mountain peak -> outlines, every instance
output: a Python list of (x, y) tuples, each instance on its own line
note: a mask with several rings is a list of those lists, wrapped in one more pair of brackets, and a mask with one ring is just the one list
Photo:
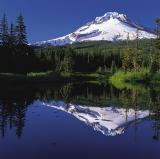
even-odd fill
[(151, 39), (156, 37), (155, 34), (150, 31), (144, 27), (136, 23), (131, 20), (124, 14), (120, 14), (117, 12), (108, 12), (103, 15), (104, 16), (98, 17), (97, 17), (92, 21), (84, 25), (75, 31), (64, 36), (59, 38), (49, 40), (40, 42), (38, 42), (34, 45), (51, 45), (55, 46), (60, 45), (70, 44), (78, 42), (89, 41), (97, 41), (104, 40), (109, 41), (126, 40), (128, 36), (128, 32), (129, 34), (130, 40), (132, 40), (136, 39), (137, 35), (137, 28), (139, 31), (139, 38), (142, 39)]
[(106, 21), (110, 19), (118, 19), (122, 21), (127, 21), (127, 16), (123, 14), (119, 14), (118, 12), (109, 12), (105, 13), (103, 16), (99, 17), (96, 17), (95, 22), (100, 23)]

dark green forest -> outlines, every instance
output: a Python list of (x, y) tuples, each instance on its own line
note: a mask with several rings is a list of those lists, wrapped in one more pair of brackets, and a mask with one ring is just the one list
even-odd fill
[[(77, 43), (71, 45), (59, 46), (45, 46), (41, 47), (33, 46), (29, 45), (27, 39), (27, 33), (23, 15), (18, 16), (15, 23), (8, 23), (7, 16), (4, 14), (1, 20), (0, 27), (0, 73), (6, 73), (23, 74), (23, 75), (46, 72), (52, 72), (53, 77), (55, 74), (61, 75), (70, 76), (78, 72), (86, 74), (96, 73), (100, 75), (112, 75), (117, 73), (115, 72), (119, 72), (118, 76), (114, 76), (117, 78), (120, 74), (119, 70), (125, 74), (128, 72), (145, 72), (146, 79), (148, 79), (151, 75), (156, 74), (156, 77), (160, 75), (158, 74), (160, 67), (160, 19), (157, 19), (155, 24), (157, 38), (148, 40), (144, 39), (139, 39), (139, 31), (137, 28), (137, 37), (135, 41), (131, 41), (129, 35), (127, 40), (114, 42), (104, 41), (87, 42)], [(147, 72), (148, 76), (146, 76)]]

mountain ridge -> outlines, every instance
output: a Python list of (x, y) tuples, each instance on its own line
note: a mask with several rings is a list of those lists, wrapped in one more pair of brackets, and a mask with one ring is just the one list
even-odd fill
[(124, 14), (120, 14), (117, 12), (108, 12), (103, 15), (104, 16), (98, 17), (97, 17), (92, 21), (87, 23), (73, 32), (61, 37), (49, 40), (43, 41), (38, 42), (33, 45), (35, 45), (39, 46), (44, 45), (54, 45), (52, 46), (71, 44), (78, 42), (93, 41), (102, 41), (100, 40), (112, 41), (125, 40), (127, 39), (129, 34), (130, 41), (131, 40), (133, 40), (137, 38), (137, 31), (138, 29), (139, 38), (142, 39), (151, 39), (156, 37), (155, 34), (150, 31), (145, 27), (136, 23), (131, 20)]
[[(68, 104), (61, 101), (56, 101), (48, 102), (50, 103), (37, 101), (34, 103), (38, 103), (37, 102), (41, 105), (53, 108), (57, 110), (65, 112), (71, 115), (76, 118), (80, 121), (91, 127), (96, 131), (100, 132), (106, 136), (114, 136), (123, 134), (126, 129), (131, 125), (133, 126), (133, 122), (134, 123), (139, 120), (140, 121), (144, 120), (149, 117), (149, 111), (147, 110), (140, 110), (128, 109), (127, 113), (126, 115), (126, 111), (124, 108), (106, 107), (100, 107), (84, 106), (72, 104)], [(136, 113), (136, 117), (135, 115)]]

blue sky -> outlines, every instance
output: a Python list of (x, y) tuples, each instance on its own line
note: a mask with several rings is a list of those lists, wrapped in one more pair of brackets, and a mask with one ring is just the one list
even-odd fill
[(29, 42), (33, 42), (55, 38), (66, 34), (72, 32), (79, 27), (88, 22), (93, 20), (97, 16), (101, 16), (105, 13), (109, 11), (118, 11), (116, 12), (127, 14), (129, 18), (139, 23), (145, 25), (143, 26), (154, 28), (154, 19), (160, 15), (160, 0), (0, 0), (0, 17), (4, 13), (6, 13), (8, 17), (8, 21), (15, 21), (16, 16), (20, 13), (24, 14), (26, 25), (27, 25), (28, 39)]

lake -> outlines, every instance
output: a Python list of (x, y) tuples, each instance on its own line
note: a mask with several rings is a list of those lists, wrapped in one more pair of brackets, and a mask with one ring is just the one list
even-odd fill
[(82, 83), (74, 83), (42, 85), (6, 85), (1, 84), (0, 89), (0, 155), (2, 159), (62, 159), (66, 158), (73, 159), (84, 159), (88, 158), (97, 159), (104, 158), (115, 159), (119, 158), (126, 159), (160, 159), (160, 143), (159, 139), (160, 131), (160, 88), (156, 87), (135, 86), (129, 85), (115, 87), (109, 84), (104, 85), (94, 82), (90, 83), (84, 82)]

